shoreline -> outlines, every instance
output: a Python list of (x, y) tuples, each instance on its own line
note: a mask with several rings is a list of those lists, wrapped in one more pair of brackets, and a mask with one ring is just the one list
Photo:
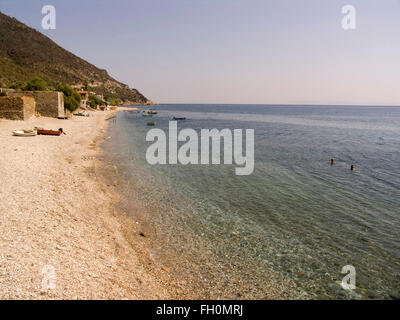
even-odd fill
[[(118, 191), (104, 176), (103, 164), (99, 159), (102, 153), (100, 145), (111, 116), (128, 108), (120, 108), (116, 111), (94, 112), (92, 117), (74, 117), (70, 120), (61, 120), (49, 118), (34, 118), (27, 121), (12, 121), (0, 119), (0, 149), (3, 155), (0, 159), (0, 174), (2, 181), (0, 188), (1, 201), (0, 206), (0, 265), (1, 299), (182, 299), (192, 296), (183, 284), (177, 283), (167, 269), (153, 263), (146, 250), (146, 238), (140, 239), (140, 228), (131, 218), (115, 211), (119, 198)], [(40, 136), (32, 137), (15, 137), (10, 134), (12, 130), (33, 128), (35, 125), (55, 129), (62, 127), (67, 134), (59, 137)], [(48, 266), (53, 268), (56, 288), (44, 289), (43, 284), (48, 277)]]
[[(129, 232), (128, 238), (132, 239), (131, 244), (139, 247), (138, 252), (148, 251), (143, 264), (154, 263), (160, 268), (166, 268), (173, 278), (175, 287), (184, 292), (186, 297), (202, 300), (213, 299), (219, 300), (264, 299), (305, 299), (307, 295), (281, 273), (265, 267), (265, 262), (248, 261), (245, 257), (251, 257), (244, 247), (237, 246), (238, 233), (231, 235), (229, 231), (225, 235), (234, 241), (223, 241), (220, 235), (226, 231), (224, 222), (219, 225), (216, 207), (207, 205), (206, 198), (187, 197), (188, 194), (179, 193), (179, 186), (156, 168), (149, 166), (142, 157), (145, 152), (144, 140), (147, 127), (139, 115), (138, 122), (144, 126), (136, 124), (135, 115), (130, 116), (128, 111), (126, 114), (121, 114), (115, 127), (110, 126), (103, 144), (105, 169), (106, 180), (116, 188), (121, 197), (117, 207), (119, 213), (134, 220), (139, 229), (133, 233)], [(210, 224), (202, 218), (212, 212), (215, 217)], [(145, 232), (146, 238), (136, 237), (139, 232)], [(201, 202), (207, 206), (202, 210), (197, 205)], [(257, 269), (259, 277), (254, 276)], [(139, 246), (144, 243), (146, 244), (145, 248)]]

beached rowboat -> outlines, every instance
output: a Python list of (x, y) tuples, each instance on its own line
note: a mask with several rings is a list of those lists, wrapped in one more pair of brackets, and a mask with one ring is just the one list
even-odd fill
[(37, 129), (37, 134), (40, 135), (45, 135), (56, 136), (60, 136), (62, 132), (62, 130), (49, 130), (41, 129)]
[(16, 130), (12, 132), (14, 136), (28, 137), (29, 136), (36, 136), (37, 134), (38, 133), (34, 130)]
[(90, 115), (90, 113), (89, 113), (77, 112), (79, 113), (75, 113), (72, 115), (76, 116), (89, 117)]

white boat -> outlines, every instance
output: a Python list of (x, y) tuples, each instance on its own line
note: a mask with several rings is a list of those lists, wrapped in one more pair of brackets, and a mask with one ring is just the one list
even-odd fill
[(12, 132), (14, 136), (28, 137), (29, 136), (35, 136), (37, 135), (37, 131), (35, 130), (16, 130)]

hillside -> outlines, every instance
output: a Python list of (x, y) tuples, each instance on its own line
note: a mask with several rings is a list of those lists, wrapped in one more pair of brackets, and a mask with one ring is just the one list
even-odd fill
[(0, 12), (0, 86), (8, 86), (18, 81), (26, 82), (36, 76), (38, 76), (46, 80), (49, 85), (54, 87), (58, 83), (66, 83), (70, 85), (74, 85), (87, 86), (88, 90), (105, 95), (119, 98), (126, 103), (139, 104), (145, 104), (148, 100), (139, 91), (133, 89), (109, 76), (106, 70), (102, 70), (62, 48), (46, 36), (22, 23), (15, 19), (5, 15)]

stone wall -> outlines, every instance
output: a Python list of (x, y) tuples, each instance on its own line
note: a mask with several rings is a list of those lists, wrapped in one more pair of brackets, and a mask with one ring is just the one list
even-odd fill
[(64, 105), (63, 94), (62, 92), (46, 91), (17, 91), (13, 92), (6, 92), (7, 96), (15, 96), (19, 97), (24, 96), (30, 96), (34, 98), (36, 102), (36, 111), (40, 116), (57, 118), (65, 115), (64, 112)]
[(34, 93), (34, 97), (36, 101), (36, 110), (41, 116), (48, 117), (55, 117), (55, 118), (59, 117), (64, 116), (64, 101), (62, 92), (50, 92), (38, 91)]
[(35, 98), (26, 96), (18, 97), (4, 96), (0, 96), (0, 118), (3, 118), (13, 120), (27, 120), (34, 116), (36, 107)]
[(10, 93), (17, 92), (15, 91), (17, 90), (13, 89), (0, 88), (0, 96), (7, 96), (9, 92)]

